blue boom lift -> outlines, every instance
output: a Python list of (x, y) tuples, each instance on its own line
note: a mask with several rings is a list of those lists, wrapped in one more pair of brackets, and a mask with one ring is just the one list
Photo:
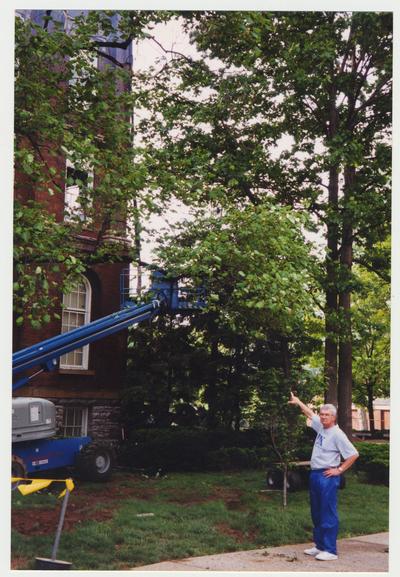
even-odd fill
[[(164, 311), (185, 314), (205, 307), (204, 292), (201, 288), (195, 290), (179, 287), (176, 279), (170, 280), (162, 271), (154, 271), (152, 275), (152, 284), (143, 304), (137, 304), (129, 299), (129, 289), (126, 285), (126, 271), (121, 278), (121, 310), (70, 331), (48, 339), (13, 354), (13, 377), (19, 377), (13, 384), (13, 391), (17, 390), (41, 372), (57, 369), (59, 358), (66, 353), (122, 330), (133, 325), (153, 318)], [(113, 462), (113, 451), (109, 446), (96, 443), (89, 437), (54, 438), (56, 432), (54, 404), (49, 400), (37, 398), (22, 397), (13, 399), (12, 477), (23, 477), (27, 474), (70, 466), (74, 466), (81, 478), (100, 481), (110, 479)], [(21, 374), (39, 368), (33, 375), (20, 377)]]

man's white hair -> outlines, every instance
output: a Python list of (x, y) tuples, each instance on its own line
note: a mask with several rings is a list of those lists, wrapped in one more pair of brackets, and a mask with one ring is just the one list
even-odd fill
[(320, 410), (323, 410), (330, 411), (332, 415), (336, 417), (337, 413), (337, 408), (332, 404), (325, 404), (320, 407)]

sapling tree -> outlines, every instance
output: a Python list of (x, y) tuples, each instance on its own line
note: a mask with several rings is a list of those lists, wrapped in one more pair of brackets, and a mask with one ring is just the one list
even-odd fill
[(281, 469), (283, 476), (283, 506), (287, 507), (287, 488), (291, 481), (289, 476), (293, 475), (293, 483), (296, 482), (295, 473), (290, 473), (291, 469), (296, 466), (294, 462), (300, 446), (304, 445), (304, 418), (296, 407), (289, 404), (290, 394), (294, 382), (298, 394), (307, 399), (311, 399), (316, 390), (311, 376), (301, 371), (301, 367), (295, 367), (288, 376), (283, 369), (270, 369), (264, 373), (262, 383), (258, 391), (258, 400), (253, 419), (254, 423), (267, 429), (269, 433), (272, 447), (277, 459), (277, 467)]

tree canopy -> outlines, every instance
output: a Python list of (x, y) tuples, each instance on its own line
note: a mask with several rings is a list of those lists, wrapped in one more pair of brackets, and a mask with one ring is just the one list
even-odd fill
[(276, 202), (310, 214), (314, 227), (326, 238), (325, 259), (321, 266), (320, 280), (325, 291), (326, 352), (325, 363), (327, 398), (340, 405), (339, 418), (344, 429), (351, 429), (351, 295), (354, 288), (352, 270), (354, 249), (364, 265), (379, 264), (373, 249), (388, 235), (390, 220), (390, 187), (391, 73), (392, 17), (390, 13), (310, 12), (226, 12), (207, 11), (180, 14), (191, 41), (199, 50), (200, 58), (185, 58), (178, 54), (170, 64), (148, 78), (149, 93), (146, 104), (151, 112), (139, 125), (153, 160), (153, 176), (166, 193), (173, 188), (180, 198), (226, 210), (238, 203), (263, 204), (271, 198)]

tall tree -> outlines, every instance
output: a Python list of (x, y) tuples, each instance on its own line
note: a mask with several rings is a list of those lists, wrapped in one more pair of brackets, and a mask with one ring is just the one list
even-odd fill
[[(141, 126), (153, 158), (154, 175), (167, 174), (158, 183), (167, 191), (172, 187), (185, 198), (200, 202), (206, 201), (225, 210), (230, 203), (250, 203), (257, 206), (269, 198), (313, 214), (315, 227), (326, 236), (325, 264), (321, 280), (325, 290), (325, 366), (327, 399), (339, 403), (339, 422), (348, 433), (351, 429), (351, 307), (353, 249), (355, 243), (365, 251), (387, 233), (390, 217), (390, 148), (392, 15), (386, 13), (309, 12), (198, 12), (182, 14), (191, 39), (203, 56), (194, 60), (177, 55), (169, 67), (164, 67), (152, 81), (150, 97), (147, 103), (155, 115), (147, 118)], [(151, 142), (157, 133), (157, 146)]]

